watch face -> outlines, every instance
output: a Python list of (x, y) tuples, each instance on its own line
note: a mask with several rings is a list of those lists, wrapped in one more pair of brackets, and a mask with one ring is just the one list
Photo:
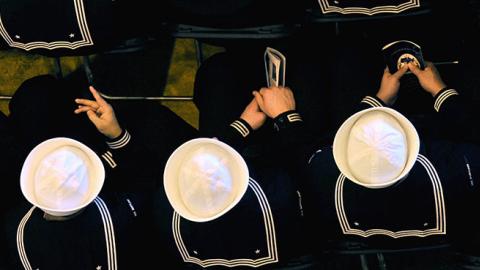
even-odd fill
[(411, 54), (405, 53), (406, 54), (402, 54), (398, 59), (397, 64), (397, 69), (401, 69), (404, 65), (409, 63), (412, 62), (418, 67), (420, 67), (420, 66), (419, 62), (417, 58)]

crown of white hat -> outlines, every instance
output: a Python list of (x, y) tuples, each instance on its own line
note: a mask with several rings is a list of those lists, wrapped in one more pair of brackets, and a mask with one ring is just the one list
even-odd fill
[(199, 138), (188, 141), (176, 149), (168, 159), (164, 172), (164, 186), (168, 200), (176, 212), (186, 219), (197, 222), (203, 222), (215, 219), (225, 214), (240, 201), (247, 189), (249, 176), (247, 166), (241, 155), (228, 145), (215, 139), (205, 138)]
[(358, 112), (347, 119), (338, 130), (335, 136), (333, 147), (334, 158), (338, 168), (348, 179), (360, 185), (371, 188), (381, 188), (389, 186), (406, 177), (415, 163), (419, 150), (419, 138), (415, 128), (411, 122), (401, 114), (392, 109), (384, 107), (375, 107)]
[(45, 141), (36, 146), (29, 154), (23, 165), (20, 180), (22, 193), (29, 202), (40, 208), (47, 213), (54, 216), (65, 216), (73, 214), (92, 202), (99, 193), (103, 185), (105, 174), (103, 164), (97, 155), (89, 148), (83, 144), (75, 140), (67, 138), (54, 138)]

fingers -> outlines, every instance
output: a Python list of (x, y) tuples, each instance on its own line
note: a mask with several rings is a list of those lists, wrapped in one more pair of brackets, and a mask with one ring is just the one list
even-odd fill
[(96, 127), (97, 125), (98, 120), (99, 122), (99, 117), (94, 111), (90, 110), (86, 111), (86, 113), (91, 122), (95, 124)]
[(431, 69), (429, 70), (431, 70), (435, 73), (438, 73), (438, 71), (435, 65), (431, 62), (425, 62), (425, 70)]
[(421, 70), (417, 65), (411, 62), (409, 64), (408, 62), (408, 67), (413, 74), (418, 76), (420, 74)]
[(435, 67), (433, 63), (434, 62), (426, 61), (425, 62), (425, 66), (430, 68)]
[(99, 117), (104, 113), (108, 111), (111, 107), (101, 96), (99, 93), (94, 87), (90, 86), (89, 89), (95, 99), (95, 101), (93, 100), (76, 98), (75, 101), (80, 106), (74, 112), (77, 114), (84, 112), (93, 111), (94, 115), (95, 113), (97, 117)]
[(256, 111), (260, 111), (260, 108), (255, 98), (255, 96), (251, 101), (248, 106), (251, 108)]
[(75, 101), (76, 103), (84, 106), (88, 106), (96, 110), (100, 107), (98, 103), (95, 101), (90, 100), (86, 99), (75, 99)]
[(257, 91), (253, 91), (252, 93), (254, 96), (254, 98), (256, 102), (259, 107), (259, 108), (263, 110), (264, 108), (264, 103), (262, 95)]
[(89, 89), (93, 96), (100, 106), (107, 105), (108, 103), (104, 100), (96, 89), (92, 86), (90, 86)]
[(79, 106), (74, 112), (75, 114), (79, 114), (83, 112), (92, 111), (93, 111), (95, 114), (97, 110), (96, 109), (89, 106)]
[(106, 113), (103, 107), (96, 108), (89, 106), (87, 106), (79, 105), (77, 109), (74, 111), (77, 115), (78, 114), (83, 112), (92, 111), (99, 117)]
[(392, 76), (397, 77), (395, 78), (399, 79), (408, 71), (409, 67), (408, 65), (403, 65), (400, 69), (395, 72)]

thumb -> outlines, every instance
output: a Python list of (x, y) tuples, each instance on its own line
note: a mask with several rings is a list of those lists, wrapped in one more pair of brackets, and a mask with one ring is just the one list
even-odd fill
[(384, 74), (390, 74), (390, 72), (388, 67), (387, 65), (384, 69)]
[(408, 63), (408, 67), (413, 74), (417, 76), (419, 75), (421, 71), (419, 67), (413, 63), (409, 62), (411, 63)]
[(254, 96), (256, 102), (255, 102), (262, 111), (264, 111), (264, 104), (262, 95), (257, 91), (254, 91), (252, 92)]
[[(398, 79), (399, 79), (408, 71), (409, 67), (409, 65), (403, 65), (400, 69), (396, 71), (393, 75), (395, 77)], [(415, 65), (414, 65), (415, 67), (417, 66)]]

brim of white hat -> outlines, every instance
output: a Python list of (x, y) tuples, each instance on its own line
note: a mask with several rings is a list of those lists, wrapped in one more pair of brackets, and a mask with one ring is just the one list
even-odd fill
[[(335, 136), (333, 144), (333, 153), (335, 162), (341, 173), (345, 175), (348, 179), (357, 184), (370, 188), (383, 188), (394, 184), (400, 180), (404, 179), (415, 164), (419, 152), (420, 144), (418, 133), (413, 125), (405, 116), (393, 109), (385, 107), (376, 107), (372, 108), (366, 109), (356, 113), (347, 119), (338, 130)], [(396, 119), (405, 132), (407, 144), (407, 162), (402, 172), (395, 178), (382, 183), (366, 183), (357, 179), (351, 172), (347, 162), (347, 148), (350, 131), (357, 120), (365, 114), (373, 111), (381, 111), (389, 114)]]
[[(233, 208), (241, 199), (245, 193), (248, 187), (249, 177), (249, 173), (248, 168), (244, 160), (238, 152), (228, 145), (216, 139), (208, 138), (198, 138), (186, 142), (177, 148), (170, 156), (166, 164), (164, 172), (164, 187), (168, 200), (175, 211), (184, 218), (196, 222), (205, 222), (213, 220), (223, 215)], [(181, 193), (179, 185), (179, 179), (180, 169), (186, 157), (193, 151), (200, 147), (206, 149), (215, 147), (223, 149), (226, 156), (229, 160), (228, 164), (232, 164), (229, 168), (231, 174), (233, 178), (233, 186), (234, 198), (232, 202), (220, 212), (207, 216), (199, 216), (191, 212), (188, 207), (181, 198)]]
[[(93, 201), (99, 194), (103, 186), (105, 175), (105, 171), (102, 163), (98, 155), (85, 145), (73, 139), (62, 137), (57, 137), (45, 141), (36, 146), (28, 155), (22, 167), (20, 179), (21, 190), (24, 196), (30, 203), (44, 211), (44, 212), (53, 216), (68, 216), (73, 214), (82, 209)], [(74, 207), (66, 208), (53, 208), (43, 205), (36, 200), (34, 189), (34, 176), (37, 169), (44, 157), (45, 157), (57, 149), (65, 146), (74, 147), (83, 152), (88, 159), (83, 162), (90, 164), (87, 166), (93, 170), (89, 172), (90, 176), (90, 181), (88, 184), (88, 198), (85, 199), (83, 203)]]

